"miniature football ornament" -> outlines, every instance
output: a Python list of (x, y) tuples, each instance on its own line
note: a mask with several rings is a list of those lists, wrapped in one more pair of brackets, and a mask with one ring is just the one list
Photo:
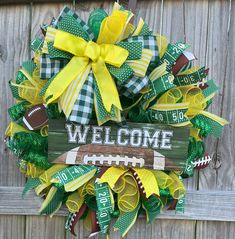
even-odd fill
[(24, 116), (23, 117), (23, 123), (26, 128), (30, 130), (37, 130), (48, 124), (48, 117), (46, 112), (46, 108), (44, 104), (38, 104), (40, 105), (35, 105), (35, 106), (27, 110)]

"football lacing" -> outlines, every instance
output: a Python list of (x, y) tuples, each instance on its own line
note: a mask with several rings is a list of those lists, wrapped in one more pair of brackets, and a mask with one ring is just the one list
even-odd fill
[(208, 163), (212, 160), (210, 156), (208, 155), (205, 156), (198, 160), (194, 162), (192, 162), (193, 166), (196, 167), (202, 166), (208, 164), (210, 164)]
[(128, 166), (130, 163), (134, 168), (138, 163), (139, 167), (143, 167), (145, 162), (146, 161), (142, 158), (132, 157), (116, 155), (117, 156), (107, 155), (98, 155), (92, 154), (94, 155), (85, 155), (84, 158), (84, 163), (86, 164), (90, 163), (94, 164), (98, 163), (102, 164), (106, 163), (110, 165), (114, 164), (119, 165), (123, 162), (124, 166)]
[(28, 114), (29, 117), (34, 113), (37, 111), (39, 111), (41, 108), (42, 107), (38, 107), (34, 109)]
[(134, 176), (136, 180), (140, 191), (142, 195), (142, 196), (146, 198), (146, 193), (143, 185), (137, 173), (133, 170), (132, 169), (133, 175)]

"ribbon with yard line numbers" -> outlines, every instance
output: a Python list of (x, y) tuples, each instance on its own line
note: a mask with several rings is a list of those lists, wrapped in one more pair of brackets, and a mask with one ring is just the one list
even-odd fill
[(56, 173), (52, 176), (51, 182), (58, 184), (60, 186), (64, 186), (65, 191), (68, 192), (73, 191), (77, 189), (84, 184), (90, 180), (95, 174), (97, 170), (98, 169), (94, 166), (82, 165), (78, 166), (76, 166), (68, 167), (63, 170)]
[(180, 43), (177, 43), (173, 44), (168, 44), (167, 48), (163, 56), (160, 61), (162, 63), (166, 62), (167, 66), (167, 69), (170, 73), (171, 69), (171, 68), (177, 59), (189, 46), (188, 44)]
[(197, 68), (199, 67), (194, 67), (192, 70), (192, 68), (188, 70), (182, 72), (176, 76), (174, 80), (174, 84), (176, 84), (178, 86), (186, 85), (195, 84), (202, 81), (207, 75), (207, 70), (205, 70), (205, 67)]
[(148, 111), (149, 116), (152, 122), (167, 124), (173, 125), (176, 126), (181, 126), (186, 125), (190, 123), (189, 119), (185, 115), (188, 109), (188, 104), (182, 103), (183, 104), (179, 104), (181, 103), (173, 105), (169, 104), (161, 104), (163, 105), (157, 104), (149, 108)]
[(150, 83), (150, 89), (148, 93), (143, 97), (143, 101), (145, 104), (146, 106), (146, 102), (152, 101), (156, 96), (175, 86), (172, 82), (173, 80), (173, 76), (169, 73), (167, 74), (166, 74), (157, 79), (158, 80), (152, 81)]
[(99, 224), (100, 229), (103, 234), (105, 234), (107, 231), (109, 227), (111, 219), (111, 215), (109, 214), (112, 214), (114, 210), (114, 201), (113, 196), (108, 184), (106, 183), (100, 183), (96, 182), (95, 185), (95, 190), (97, 206), (97, 213), (96, 213)]

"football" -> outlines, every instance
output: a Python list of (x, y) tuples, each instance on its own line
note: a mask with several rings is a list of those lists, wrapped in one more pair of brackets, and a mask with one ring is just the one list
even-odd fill
[(192, 163), (194, 167), (194, 168), (198, 169), (202, 169), (207, 167), (212, 159), (211, 158), (208, 154), (206, 154), (201, 158), (200, 158), (196, 161)]
[(90, 145), (83, 145), (79, 147), (74, 148), (56, 158), (53, 162), (54, 163), (76, 164), (80, 164), (102, 166), (123, 166), (131, 168), (133, 167), (140, 168), (146, 168), (158, 170), (162, 170), (172, 168), (177, 168), (172, 161), (168, 159), (163, 155), (156, 151), (148, 148), (144, 149), (127, 147), (115, 146), (94, 145), (88, 144)]
[(37, 130), (48, 124), (48, 117), (46, 112), (46, 108), (44, 104), (38, 104), (40, 105), (35, 105), (35, 106), (27, 110), (24, 116), (23, 117), (23, 123), (26, 128), (30, 130)]

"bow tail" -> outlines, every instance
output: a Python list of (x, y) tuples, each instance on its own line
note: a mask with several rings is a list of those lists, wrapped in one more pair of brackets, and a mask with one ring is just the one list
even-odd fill
[(75, 80), (70, 83), (70, 84), (61, 96), (60, 95), (59, 102), (58, 100), (60, 110), (62, 110), (67, 118), (69, 117), (74, 108), (75, 103), (80, 93), (89, 74), (91, 68), (90, 64), (86, 66), (85, 66), (84, 70), (79, 74), (78, 75)]
[(74, 56), (70, 61), (58, 74), (53, 80), (47, 89), (44, 98), (46, 100), (47, 104), (49, 104), (58, 99), (63, 93), (70, 84), (70, 83), (76, 79), (78, 75), (82, 73), (89, 63), (89, 58), (85, 57), (78, 57)]
[(116, 106), (119, 110), (122, 110), (118, 92), (116, 86), (116, 85), (105, 64), (105, 62), (102, 58), (98, 58), (97, 62), (92, 63), (92, 69), (96, 79), (97, 84), (101, 97), (105, 110), (110, 113), (112, 108), (112, 105)]

